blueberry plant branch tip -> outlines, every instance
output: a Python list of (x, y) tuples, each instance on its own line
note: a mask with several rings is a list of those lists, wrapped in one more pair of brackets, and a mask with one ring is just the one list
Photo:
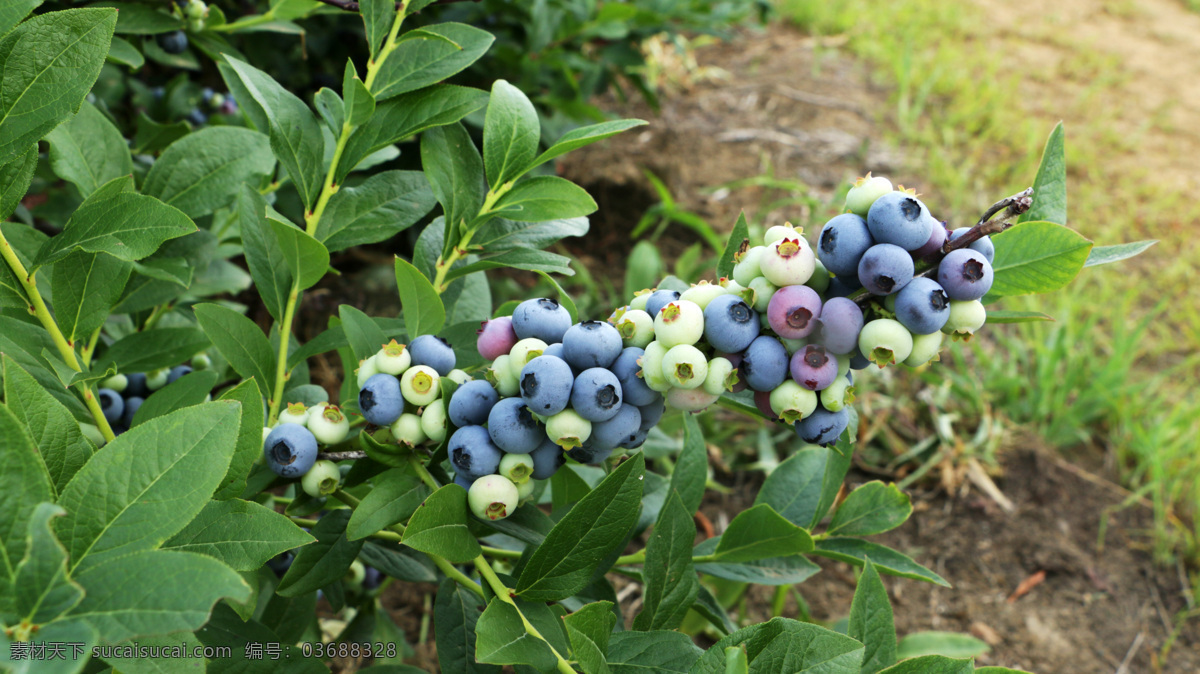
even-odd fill
[(474, 559), (474, 563), (482, 578), (486, 580), (498, 599), (511, 605), (517, 612), (527, 633), (545, 643), (550, 649), (556, 660), (557, 669), (564, 674), (577, 674), (569, 663), (523, 614), (513, 598), (514, 591), (506, 586), (496, 574), (482, 554)]
[(1022, 214), (1029, 210), (1032, 205), (1033, 187), (1029, 187), (1022, 191), (997, 202), (987, 209), (976, 224), (981, 225), (990, 220), (1002, 210), (1007, 210), (1006, 218)]
[(359, 450), (349, 450), (351, 451), (333, 452), (322, 452), (318, 453), (318, 460), (342, 461), (345, 460), (355, 460), (367, 458), (366, 452)]
[(445, 559), (435, 554), (428, 554), (429, 557), (442, 572), (449, 578), (455, 580), (458, 584), (471, 591), (483, 600), (484, 596), (482, 588), (468, 576), (460, 571)]
[[(360, 3), (354, 0), (316, 0), (319, 2), (349, 12), (360, 12)], [(482, 0), (435, 0), (434, 4), (449, 4), (463, 2), (478, 2)], [(398, 1), (395, 5), (398, 11), (406, 4)]]

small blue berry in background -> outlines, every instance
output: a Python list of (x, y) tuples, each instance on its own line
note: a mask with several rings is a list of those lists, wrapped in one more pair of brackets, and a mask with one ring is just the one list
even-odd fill
[(646, 301), (646, 306), (645, 310), (652, 318), (656, 316), (661, 309), (670, 303), (680, 299), (681, 295), (679, 291), (665, 289), (661, 289), (653, 292)]

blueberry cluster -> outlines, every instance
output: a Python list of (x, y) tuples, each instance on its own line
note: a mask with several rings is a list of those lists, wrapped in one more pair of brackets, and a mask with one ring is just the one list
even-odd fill
[[(211, 359), (205, 354), (199, 354), (191, 360), (191, 365), (184, 364), (171, 368), (165, 368), (146, 373), (116, 374), (103, 381), (97, 391), (97, 400), (104, 415), (115, 435), (121, 435), (132, 426), (134, 417), (149, 395), (195, 370), (203, 370), (211, 366)], [(80, 424), (82, 432), (98, 446), (104, 444), (104, 439), (97, 427), (90, 424)]]

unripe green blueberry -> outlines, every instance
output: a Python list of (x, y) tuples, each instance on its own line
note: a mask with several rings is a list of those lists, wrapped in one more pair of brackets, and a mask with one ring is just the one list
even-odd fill
[(265, 443), (267, 438), (272, 430), (272, 428), (268, 426), (264, 426), (263, 431), (262, 442)]
[(280, 412), (278, 419), (278, 424), (296, 424), (306, 426), (308, 419), (308, 409), (301, 401), (296, 403), (289, 403), (284, 410)]
[(515, 374), (511, 368), (512, 360), (511, 355), (505, 354), (496, 358), (485, 374), (487, 381), (493, 385), (499, 395), (503, 397), (510, 397), (519, 395), (519, 368)]
[(335, 445), (345, 440), (349, 432), (349, 421), (336, 405), (323, 403), (309, 411), (306, 424), (318, 442), (327, 445)]
[(913, 335), (900, 323), (893, 319), (876, 319), (866, 324), (859, 336), (859, 350), (870, 360), (881, 368), (888, 364), (903, 362), (911, 354), (913, 346)]
[(124, 392), (128, 386), (128, 378), (123, 374), (117, 374), (106, 379), (100, 384), (99, 388), (105, 388), (110, 389), (118, 393)]
[(822, 407), (831, 412), (837, 412), (854, 401), (854, 387), (845, 376), (839, 376), (830, 386), (820, 391), (819, 397)]
[(533, 494), (537, 481), (529, 479), (516, 485), (518, 492), (519, 502), (523, 503), (529, 500)]
[(725, 289), (727, 294), (733, 294), (739, 296), (749, 304), (753, 304), (752, 297), (748, 300), (747, 297), (749, 295), (747, 287), (730, 278), (722, 277), (718, 283)]
[(678, 345), (691, 345), (696, 343), (703, 337), (704, 325), (704, 312), (696, 303), (685, 300), (677, 300), (669, 303), (659, 311), (654, 320), (654, 331), (656, 340), (662, 343), (664, 347), (671, 348)]
[(146, 374), (146, 385), (149, 390), (154, 391), (160, 389), (166, 385), (168, 381), (170, 371), (167, 367), (161, 369), (155, 370)]
[(748, 284), (748, 288), (753, 295), (751, 299), (753, 307), (765, 321), (767, 314), (769, 303), (771, 298), (779, 288), (765, 278), (760, 276), (754, 279)]
[(107, 441), (97, 426), (89, 423), (79, 423), (80, 430), (82, 435), (98, 447), (103, 447)]
[(389, 428), (392, 436), (400, 445), (412, 447), (424, 443), (427, 437), (422, 428), (421, 420), (418, 415), (410, 413), (404, 413)]
[(664, 376), (673, 387), (685, 389), (693, 389), (700, 388), (704, 383), (708, 373), (708, 361), (704, 354), (697, 348), (689, 344), (680, 344), (669, 349), (663, 357), (662, 370)]
[(733, 364), (727, 359), (723, 357), (715, 357), (708, 362), (707, 373), (702, 387), (705, 392), (711, 395), (720, 395), (726, 391), (731, 390), (736, 381), (736, 375)]
[(867, 217), (870, 207), (879, 197), (893, 191), (893, 184), (886, 178), (881, 176), (873, 177), (869, 174), (857, 180), (847, 193), (845, 205), (847, 210), (864, 218)]
[(445, 376), (460, 386), (473, 379), (465, 370), (454, 368)]
[(663, 360), (668, 350), (659, 341), (653, 341), (646, 345), (644, 352), (638, 362), (642, 368), (640, 375), (651, 390), (662, 393), (668, 391), (671, 385), (663, 373)]
[(414, 366), (405, 371), (401, 378), (401, 393), (405, 400), (411, 404), (420, 407), (430, 404), (440, 396), (439, 376), (434, 368), (427, 366)]
[(365, 567), (360, 560), (356, 559), (351, 564), (343, 580), (345, 584), (355, 591), (361, 591), (363, 582), (366, 575)]
[(531, 360), (542, 354), (544, 350), (548, 345), (543, 340), (535, 338), (525, 338), (517, 342), (510, 351), (509, 355), (512, 359), (510, 366), (518, 370), (522, 368)]
[(775, 415), (786, 423), (792, 424), (813, 413), (818, 403), (818, 397), (816, 392), (805, 388), (798, 383), (791, 379), (787, 379), (779, 386), (770, 392), (769, 399), (770, 406)]
[(375, 368), (378, 372), (398, 376), (402, 375), (412, 364), (411, 355), (404, 345), (398, 343), (393, 339), (376, 353), (374, 357)]
[(786, 238), (797, 238), (802, 235), (802, 232), (798, 232), (789, 221), (783, 225), (778, 225), (768, 228), (764, 236), (764, 245), (769, 246), (776, 242)]
[(791, 338), (778, 337), (779, 340), (784, 346), (789, 355), (801, 350), (808, 344), (807, 339), (801, 338), (789, 339)]
[(943, 343), (944, 335), (941, 331), (923, 335), (914, 335), (913, 340), (913, 349), (908, 358), (904, 360), (904, 364), (911, 367), (918, 367), (937, 359)]
[(302, 487), (307, 494), (315, 498), (332, 494), (339, 487), (341, 475), (337, 465), (331, 461), (325, 460), (317, 460), (302, 479)]
[(373, 356), (360, 362), (359, 367), (356, 371), (357, 384), (360, 390), (365, 387), (367, 381), (376, 374), (379, 374), (375, 361), (375, 357)]
[(941, 332), (952, 335), (953, 340), (969, 340), (977, 330), (981, 328), (986, 322), (986, 309), (980, 300), (963, 301), (957, 301), (951, 300), (950, 305), (949, 317)]
[(844, 377), (850, 370), (851, 359), (849, 355), (838, 355), (836, 357), (838, 365), (837, 377)]
[(717, 284), (702, 280), (682, 293), (680, 299), (693, 302), (699, 306), (702, 310), (706, 308), (709, 302), (721, 295), (727, 294), (726, 289)]
[(194, 370), (204, 370), (209, 369), (212, 365), (212, 359), (205, 353), (198, 353), (191, 359), (190, 363)]
[(735, 256), (736, 263), (732, 272), (733, 279), (742, 286), (749, 287), (751, 282), (762, 275), (760, 264), (762, 256), (766, 250), (766, 246), (754, 246)]
[(569, 408), (547, 418), (545, 426), (548, 437), (565, 450), (580, 446), (591, 436), (591, 422), (581, 417), (573, 410)]
[(803, 284), (811, 278), (815, 270), (815, 255), (811, 247), (802, 236), (786, 238), (767, 246), (760, 260), (761, 274), (778, 287)]
[(628, 303), (628, 310), (636, 310), (645, 311), (647, 302), (653, 291), (650, 289), (644, 289), (636, 292), (634, 298)]
[(468, 491), (468, 502), (471, 510), (479, 519), (494, 520), (502, 519), (510, 515), (516, 508), (520, 497), (517, 487), (508, 479), (499, 475), (488, 475), (479, 478), (473, 483)]
[(420, 415), (420, 427), (429, 440), (435, 443), (440, 443), (444, 440), (447, 430), (447, 415), (445, 399), (439, 398), (425, 407)]
[(186, 4), (185, 14), (188, 19), (198, 20), (206, 18), (209, 10), (206, 4), (201, 0), (191, 0)]
[(720, 396), (708, 393), (702, 388), (691, 389), (673, 388), (666, 394), (666, 404), (673, 409), (689, 412), (698, 412), (702, 411), (718, 400)]
[(500, 462), (498, 470), (498, 474), (507, 478), (515, 484), (519, 485), (529, 480), (534, 468), (534, 464), (530, 454), (510, 454), (505, 455)]
[(832, 278), (828, 271), (820, 259), (816, 259), (814, 271), (812, 277), (804, 284), (814, 289), (819, 294), (823, 296), (829, 288)]
[(623, 343), (627, 347), (632, 346), (644, 349), (649, 343), (655, 339), (654, 320), (645, 310), (628, 309), (617, 319), (615, 326), (622, 338)]

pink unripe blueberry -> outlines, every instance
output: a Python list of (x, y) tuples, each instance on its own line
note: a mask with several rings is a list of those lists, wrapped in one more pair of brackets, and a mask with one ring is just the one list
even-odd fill
[(780, 337), (791, 339), (799, 339), (809, 336), (817, 326), (822, 307), (821, 298), (815, 290), (805, 285), (794, 285), (780, 288), (769, 301), (767, 315), (770, 327)]
[(512, 320), (510, 316), (504, 316), (481, 322), (481, 328), (477, 330), (477, 349), (484, 359), (490, 361), (494, 360), (501, 355), (509, 353), (518, 340), (512, 325)]
[(833, 383), (838, 374), (838, 360), (826, 351), (824, 347), (810, 344), (803, 349), (795, 352), (790, 361), (790, 372), (794, 381), (804, 388), (813, 391), (818, 391), (826, 388)]

